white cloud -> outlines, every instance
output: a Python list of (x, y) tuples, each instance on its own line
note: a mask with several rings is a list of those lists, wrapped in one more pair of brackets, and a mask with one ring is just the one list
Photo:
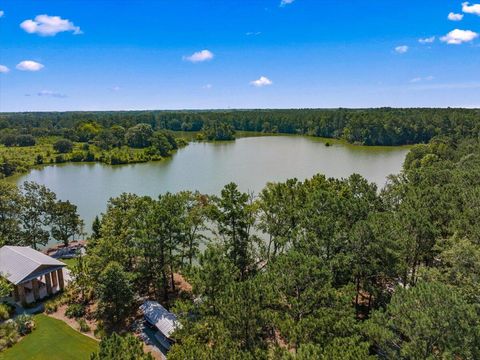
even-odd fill
[(407, 45), (401, 45), (403, 46), (398, 46), (395, 48), (395, 52), (397, 52), (399, 54), (406, 54), (404, 53), (408, 52), (409, 48)]
[(464, 16), (463, 14), (459, 14), (451, 12), (448, 15), (448, 20), (455, 21), (460, 21), (462, 20)]
[(39, 92), (38, 91), (37, 96), (44, 97), (49, 97), (62, 98), (66, 98), (67, 96), (67, 95), (60, 93), (48, 90), (43, 90)]
[(430, 81), (434, 80), (434, 76), (427, 76), (425, 77), (417, 77), (410, 80), (410, 83), (417, 83), (426, 81)]
[(469, 2), (465, 2), (463, 3), (462, 4), (462, 10), (464, 13), (473, 14), (480, 16), (480, 4), (472, 4), (471, 6)]
[(113, 86), (111, 89), (112, 91), (117, 92), (121, 90), (121, 87), (119, 86)]
[(422, 38), (418, 39), (419, 43), (423, 44), (427, 44), (432, 43), (434, 42), (436, 38), (435, 36), (430, 36), (432, 37)]
[(205, 85), (201, 88), (206, 89), (208, 89), (206, 90), (212, 89), (213, 85), (211, 84), (207, 84)]
[(479, 36), (479, 34), (475, 32), (468, 30), (463, 30), (455, 29), (444, 36), (440, 38), (442, 42), (446, 42), (447, 44), (456, 45), (472, 41)]
[(6, 66), (4, 65), (0, 65), (0, 73), (7, 73), (11, 70)]
[(211, 51), (205, 49), (200, 51), (196, 52), (189, 56), (185, 56), (182, 58), (186, 61), (189, 61), (193, 63), (201, 62), (206, 61), (213, 59), (214, 55)]
[(282, 7), (293, 3), (296, 0), (281, 0), (280, 6)]
[(248, 36), (257, 36), (261, 34), (261, 32), (257, 31), (259, 32), (246, 32), (245, 35)]
[(28, 60), (24, 60), (26, 61), (22, 61), (16, 65), (16, 67), (18, 70), (25, 71), (38, 71), (45, 67), (44, 66), (44, 65), (40, 63), (34, 61)]
[(3, 10), (0, 10), (0, 17), (1, 19), (4, 15), (5, 14)]
[(57, 16), (41, 15), (37, 15), (34, 20), (29, 19), (24, 21), (19, 26), (28, 33), (33, 34), (37, 34), (43, 36), (53, 36), (61, 32), (73, 32), (74, 35), (82, 34), (80, 27), (76, 26), (70, 21)]
[(262, 87), (272, 85), (273, 83), (270, 79), (264, 76), (262, 76), (258, 79), (250, 82), (250, 84), (256, 87)]

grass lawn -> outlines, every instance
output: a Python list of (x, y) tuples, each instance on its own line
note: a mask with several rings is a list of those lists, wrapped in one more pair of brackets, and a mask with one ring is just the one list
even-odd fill
[(92, 352), (98, 350), (98, 342), (76, 331), (63, 322), (49, 317), (45, 315), (41, 314), (35, 316), (36, 324), (36, 328), (34, 331), (12, 347), (0, 353), (0, 360), (28, 360), (32, 359), (39, 360), (88, 360)]
[(77, 259), (76, 258), (73, 258), (69, 259), (60, 259), (58, 260), (66, 264), (68, 269), (72, 269), (75, 264), (77, 263)]

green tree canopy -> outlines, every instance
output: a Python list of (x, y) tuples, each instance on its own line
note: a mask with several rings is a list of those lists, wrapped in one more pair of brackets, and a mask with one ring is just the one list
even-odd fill
[(52, 206), (51, 213), (51, 234), (53, 238), (64, 243), (66, 247), (70, 239), (77, 235), (81, 235), (83, 230), (83, 222), (80, 218), (77, 212), (77, 206), (67, 201), (58, 201)]
[(21, 226), (21, 243), (25, 245), (30, 246), (37, 250), (38, 245), (46, 245), (50, 237), (49, 231), (47, 229), (50, 219), (50, 215), (56, 199), (56, 195), (44, 186), (31, 182), (25, 182), (22, 187), (21, 209), (19, 219)]
[(108, 329), (116, 329), (122, 326), (125, 322), (127, 318), (131, 313), (133, 304), (134, 295), (129, 274), (123, 270), (120, 264), (111, 261), (100, 274), (97, 285), (96, 290), (99, 302), (97, 312), (99, 317)]
[(416, 286), (408, 289), (397, 288), (390, 303), (385, 311), (376, 311), (368, 322), (366, 330), (371, 339), (373, 339), (380, 355), (387, 358), (406, 359), (433, 359), (450, 358), (475, 359), (480, 356), (480, 322), (477, 307), (468, 303), (458, 292), (447, 286), (440, 283), (419, 282)]
[(145, 148), (151, 145), (151, 138), (153, 134), (153, 130), (150, 124), (138, 124), (126, 130), (125, 136), (125, 140), (127, 144), (131, 147), (136, 148)]
[(73, 144), (70, 140), (64, 139), (63, 139), (56, 141), (53, 145), (54, 150), (59, 153), (63, 154), (72, 152), (73, 148)]
[(151, 354), (144, 353), (142, 342), (134, 336), (129, 334), (123, 337), (114, 332), (111, 336), (102, 339), (100, 343), (100, 348), (98, 352), (90, 355), (90, 360), (152, 360), (154, 359)]

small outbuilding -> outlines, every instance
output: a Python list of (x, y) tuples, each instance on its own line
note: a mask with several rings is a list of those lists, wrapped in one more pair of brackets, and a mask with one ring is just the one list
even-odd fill
[(140, 307), (144, 315), (145, 320), (149, 325), (157, 330), (155, 337), (166, 350), (168, 350), (174, 341), (170, 337), (175, 330), (180, 327), (179, 323), (176, 316), (170, 312), (157, 302), (153, 301), (145, 301)]
[(14, 300), (24, 305), (35, 302), (63, 290), (65, 285), (64, 280), (64, 268), (66, 264), (29, 247), (15, 246), (3, 246), (0, 250), (0, 275), (13, 285), (14, 289), (13, 294)]

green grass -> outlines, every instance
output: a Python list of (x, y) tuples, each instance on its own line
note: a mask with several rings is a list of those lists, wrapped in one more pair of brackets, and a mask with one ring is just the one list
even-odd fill
[(88, 360), (91, 353), (98, 350), (98, 342), (78, 332), (63, 322), (41, 314), (35, 316), (36, 328), (32, 333), (28, 335), (18, 343), (0, 354), (0, 360), (34, 360)]
[(72, 269), (76, 264), (77, 263), (77, 259), (76, 258), (73, 258), (69, 259), (60, 259), (58, 260), (66, 264), (68, 269)]

